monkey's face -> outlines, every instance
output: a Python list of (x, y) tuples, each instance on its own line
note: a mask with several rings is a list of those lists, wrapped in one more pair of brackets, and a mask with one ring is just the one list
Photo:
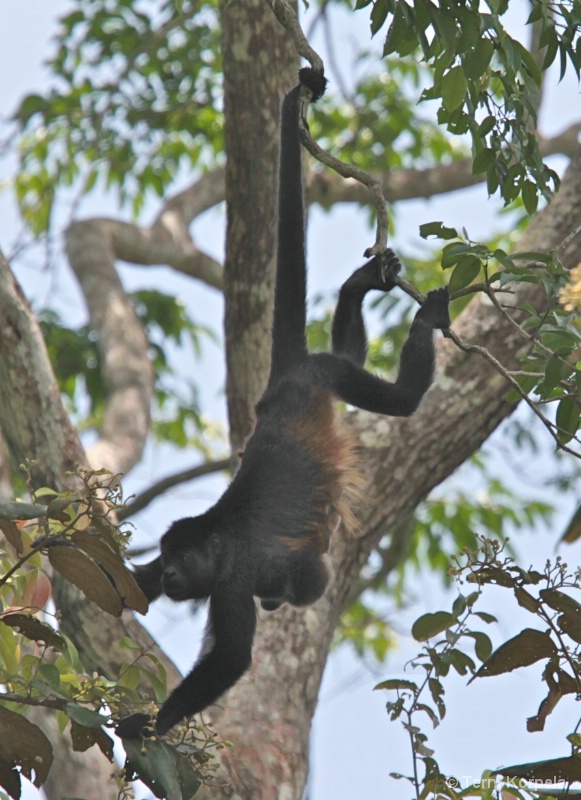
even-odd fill
[(182, 601), (190, 599), (199, 600), (209, 597), (213, 589), (217, 570), (217, 562), (219, 551), (219, 542), (217, 537), (213, 535), (199, 537), (195, 535), (188, 537), (187, 542), (177, 545), (164, 537), (161, 544), (161, 555), (163, 571), (161, 580), (164, 594), (174, 601)]

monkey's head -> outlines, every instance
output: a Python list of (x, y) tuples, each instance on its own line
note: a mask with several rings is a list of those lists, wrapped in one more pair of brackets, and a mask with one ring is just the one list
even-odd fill
[(161, 581), (164, 594), (174, 601), (201, 600), (209, 597), (213, 589), (217, 570), (219, 556), (221, 552), (221, 538), (203, 517), (181, 519), (175, 522), (161, 539), (161, 558), (163, 571)]

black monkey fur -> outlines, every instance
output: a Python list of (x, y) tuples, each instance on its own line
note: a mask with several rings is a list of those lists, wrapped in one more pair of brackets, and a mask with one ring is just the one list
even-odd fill
[[(323, 595), (329, 578), (323, 558), (339, 516), (347, 526), (355, 526), (351, 511), (358, 475), (355, 445), (334, 412), (336, 398), (367, 411), (394, 416), (409, 416), (415, 411), (432, 380), (434, 367), (433, 329), (449, 327), (447, 288), (430, 292), (415, 317), (402, 352), (398, 377), (392, 384), (363, 370), (367, 345), (361, 302), (369, 290), (390, 291), (401, 265), (392, 250), (375, 257), (354, 272), (341, 288), (332, 328), (332, 353), (308, 354), (305, 335), (306, 275), (299, 119), (299, 93), (305, 85), (316, 99), (324, 93), (326, 81), (321, 73), (307, 67), (299, 72), (300, 82), (283, 100), (281, 116), (281, 149), (279, 175), (277, 266), (271, 371), (267, 387), (256, 408), (257, 426), (245, 449), (239, 471), (219, 501), (202, 516), (175, 521), (161, 540), (161, 555), (149, 564), (136, 567), (136, 580), (151, 602), (163, 594), (176, 601), (210, 598), (208, 625), (199, 661), (161, 707), (154, 724), (156, 734), (164, 734), (185, 717), (201, 712), (235, 684), (250, 666), (256, 623), (255, 596), (266, 610), (274, 610), (286, 601), (296, 606), (310, 605)], [(127, 738), (138, 736), (151, 719), (145, 714), (134, 714), (120, 721), (118, 734)]]

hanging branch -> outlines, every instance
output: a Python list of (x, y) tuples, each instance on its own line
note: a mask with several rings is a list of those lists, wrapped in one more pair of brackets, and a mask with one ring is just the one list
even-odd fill
[(311, 136), (306, 119), (306, 113), (310, 99), (308, 90), (301, 96), (300, 107), (300, 125), (302, 141), (307, 150), (320, 162), (332, 169), (344, 178), (356, 180), (366, 186), (372, 194), (377, 216), (376, 239), (375, 244), (364, 251), (364, 257), (371, 257), (382, 253), (387, 249), (388, 225), (386, 203), (379, 180), (375, 178), (365, 171), (351, 164), (346, 163), (333, 156), (323, 149)]
[[(371, 257), (382, 253), (387, 249), (388, 223), (386, 205), (380, 182), (365, 171), (353, 165), (343, 162), (322, 149), (311, 136), (306, 119), (306, 115), (311, 96), (309, 90), (305, 89), (301, 94), (300, 105), (300, 125), (302, 142), (313, 157), (345, 178), (355, 180), (366, 186), (372, 194), (377, 216), (376, 242), (364, 252), (365, 257)], [(287, 4), (286, 0), (269, 0), (275, 16), (291, 36), (298, 54), (307, 60), (314, 69), (324, 73), (324, 62), (309, 44), (301, 28), (294, 10)]]

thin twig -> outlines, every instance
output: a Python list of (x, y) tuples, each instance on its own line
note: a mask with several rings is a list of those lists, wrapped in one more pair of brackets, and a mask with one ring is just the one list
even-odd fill
[(373, 246), (367, 248), (364, 252), (365, 257), (371, 257), (382, 253), (387, 249), (388, 223), (386, 204), (380, 182), (367, 172), (351, 164), (341, 161), (321, 148), (311, 135), (306, 120), (306, 112), (309, 102), (308, 89), (301, 98), (300, 107), (300, 124), (302, 141), (307, 150), (319, 161), (332, 169), (344, 178), (353, 179), (365, 185), (372, 194), (377, 216), (376, 240)]
[(467, 343), (460, 339), (451, 329), (443, 330), (443, 335), (453, 341), (459, 349), (465, 352), (473, 352), (478, 354), (490, 363), (498, 373), (502, 375), (508, 383), (512, 386), (540, 420), (555, 441), (559, 449), (572, 455), (579, 459), (579, 453), (560, 442), (555, 431), (556, 427), (540, 412), (537, 406), (506, 368), (485, 348), (481, 346)]

